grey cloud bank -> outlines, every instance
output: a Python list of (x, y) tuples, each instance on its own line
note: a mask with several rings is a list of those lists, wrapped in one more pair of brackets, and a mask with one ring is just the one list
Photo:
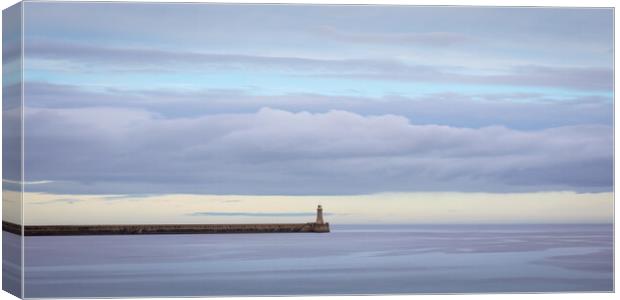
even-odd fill
[[(558, 190), (593, 192), (612, 190), (613, 148), (613, 16), (612, 9), (373, 6), (160, 4), (27, 2), (25, 12), (30, 21), (24, 31), (27, 180), (50, 183), (27, 186), (28, 191), (128, 195), (175, 193), (263, 195), (336, 195), (407, 191), (522, 192)], [(16, 86), (6, 85), (5, 92), (15, 94)]]
[(324, 59), (303, 57), (187, 52), (140, 48), (116, 48), (35, 40), (25, 45), (28, 56), (34, 61), (25, 66), (44, 68), (46, 64), (36, 61), (41, 59), (55, 61), (56, 71), (84, 71), (96, 66), (99, 71), (134, 72), (177, 72), (181, 71), (198, 73), (224, 70), (255, 71), (256, 67), (268, 70), (278, 70), (292, 75), (387, 80), (473, 84), (558, 87), (572, 89), (612, 91), (613, 85), (613, 72), (612, 68), (596, 67), (563, 67), (539, 65), (519, 65), (497, 71), (492, 74), (483, 75), (475, 74), (475, 70), (462, 70), (458, 74), (437, 66), (407, 64), (394, 59)]
[(493, 126), (476, 129), (434, 125), (414, 125), (405, 117), (394, 115), (366, 116), (344, 111), (330, 111), (326, 113), (291, 112), (265, 108), (254, 113), (209, 115), (195, 118), (165, 119), (147, 111), (100, 107), (96, 108), (64, 109), (29, 108), (26, 112), (26, 131), (27, 180), (54, 180), (44, 188), (62, 190), (70, 186), (73, 192), (92, 193), (159, 193), (252, 194), (362, 194), (389, 191), (531, 191), (550, 190), (609, 191), (612, 187), (612, 127), (603, 125), (576, 125), (532, 131), (518, 131), (499, 126)]
[(264, 107), (269, 107), (294, 112), (306, 111), (314, 113), (322, 113), (332, 110), (343, 110), (362, 115), (398, 114), (404, 116), (418, 124), (435, 124), (462, 127), (476, 128), (497, 125), (526, 130), (563, 126), (594, 124), (599, 125), (610, 125), (613, 118), (612, 99), (606, 97), (586, 96), (567, 99), (529, 93), (491, 93), (483, 94), (436, 93), (416, 97), (386, 96), (378, 98), (359, 96), (341, 96), (309, 94), (258, 95), (251, 90), (215, 90), (181, 91), (169, 89), (142, 90), (109, 88), (102, 90), (91, 90), (75, 85), (63, 85), (38, 82), (25, 82), (25, 92), (29, 107), (40, 108), (82, 108), (109, 107), (146, 110), (167, 118), (191, 118), (220, 113), (253, 113)]
[(412, 33), (382, 33), (378, 34), (368, 33), (356, 33), (344, 32), (332, 27), (326, 26), (320, 28), (319, 32), (327, 35), (342, 41), (350, 41), (360, 43), (368, 43), (373, 44), (377, 43), (395, 45), (400, 45), (404, 44), (416, 46), (443, 47), (461, 44), (465, 44), (477, 42), (476, 38), (468, 35), (449, 32), (434, 32)]

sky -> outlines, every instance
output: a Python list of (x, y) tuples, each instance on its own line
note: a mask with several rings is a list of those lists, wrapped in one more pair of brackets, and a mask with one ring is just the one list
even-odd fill
[[(613, 201), (613, 13), (612, 9), (459, 7), (88, 3), (27, 2), (24, 10), (25, 222), (41, 224), (76, 222), (199, 222), (232, 223), (310, 220), (317, 204), (323, 203), (329, 221), (346, 223), (521, 222), (611, 222)], [(9, 89), (18, 82), (4, 82)]]

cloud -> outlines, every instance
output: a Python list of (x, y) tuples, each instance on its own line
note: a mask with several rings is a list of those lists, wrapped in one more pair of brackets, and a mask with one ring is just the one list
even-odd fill
[[(285, 217), (308, 216), (315, 216), (317, 213), (299, 212), (195, 212), (187, 215), (194, 216), (218, 216), (237, 217), (241, 216), (250, 217)], [(331, 215), (330, 213), (326, 213), (323, 215)]]
[(57, 199), (32, 203), (37, 205), (54, 204), (60, 203), (73, 204), (84, 201), (86, 200), (80, 199), (68, 198), (64, 199)]
[(476, 70), (464, 69), (454, 72), (450, 68), (431, 65), (410, 64), (394, 59), (331, 59), (285, 56), (275, 56), (174, 51), (146, 48), (111, 47), (93, 46), (81, 44), (31, 39), (25, 46), (29, 62), (25, 68), (29, 70), (45, 69), (51, 66), (56, 66), (53, 71), (66, 71), (87, 73), (107, 71), (148, 73), (167, 72), (211, 72), (225, 70), (242, 70), (247, 72), (266, 71), (275, 71), (290, 75), (355, 79), (394, 80), (400, 81), (489, 85), (534, 86), (552, 87), (568, 89), (613, 91), (613, 69), (602, 67), (562, 67), (531, 64), (512, 67), (487, 75), (477, 74)]
[(417, 46), (440, 47), (446, 47), (477, 42), (479, 39), (465, 34), (453, 32), (424, 32), (396, 33), (382, 32), (378, 33), (358, 32), (346, 32), (330, 26), (324, 26), (319, 28), (319, 32), (324, 35), (339, 41), (346, 42), (377, 44), (385, 44), (395, 46)]
[[(240, 54), (207, 53), (184, 51), (174, 51), (140, 47), (130, 48), (93, 46), (77, 43), (68, 43), (46, 40), (30, 39), (26, 45), (29, 59), (41, 59), (61, 61), (80, 64), (96, 64), (103, 69), (133, 71), (174, 71), (194, 69), (198, 66), (203, 67), (226, 67), (230, 69), (244, 69), (254, 67), (262, 67), (281, 70), (286, 69), (315, 70), (342, 68), (353, 69), (370, 67), (381, 68), (391, 63), (379, 60), (375, 61), (370, 61), (351, 59), (341, 60), (318, 59), (298, 57), (250, 55)], [(28, 65), (36, 68), (36, 61)]]
[(41, 184), (48, 184), (54, 182), (49, 180), (31, 181), (17, 181), (13, 180), (3, 179), (2, 181), (3, 183), (18, 184), (32, 185)]
[(157, 194), (147, 194), (149, 193), (139, 194), (133, 193), (131, 194), (113, 195), (101, 196), (102, 199), (107, 200), (142, 200), (147, 199), (153, 196), (157, 196)]
[(478, 93), (470, 94), (448, 93), (434, 93), (416, 97), (386, 96), (377, 98), (358, 96), (334, 96), (318, 94), (304, 94), (258, 95), (249, 90), (228, 90), (216, 89), (188, 91), (165, 89), (117, 89), (91, 90), (75, 85), (64, 85), (30, 81), (25, 83), (25, 96), (30, 107), (47, 108), (79, 108), (108, 107), (142, 109), (170, 118), (196, 117), (208, 114), (233, 113), (253, 113), (266, 106), (276, 109), (294, 112), (305, 111), (316, 113), (322, 113), (332, 110), (343, 110), (366, 116), (381, 114), (398, 114), (413, 120), (418, 124), (437, 124), (458, 127), (480, 127), (500, 125), (515, 129), (537, 129), (562, 126), (592, 124), (611, 125), (613, 118), (613, 103), (611, 98), (595, 96), (586, 96), (570, 98), (559, 98), (542, 94), (530, 93)]
[(340, 78), (360, 78), (382, 80), (393, 80), (423, 82), (467, 84), (488, 85), (525, 86), (534, 87), (552, 87), (569, 89), (609, 91), (613, 91), (613, 69), (597, 67), (562, 67), (538, 65), (520, 65), (487, 75), (480, 75), (465, 71), (457, 73), (426, 66), (410, 66), (402, 65), (391, 71), (358, 73), (352, 72), (342, 73), (321, 74), (317, 76)]
[(123, 194), (139, 193), (266, 194), (304, 195), (337, 194), (364, 194), (389, 191), (482, 191), (491, 192), (552, 190), (609, 191), (613, 183), (612, 127), (603, 125), (581, 125), (524, 131), (495, 126), (468, 128), (434, 125), (418, 125), (399, 115), (365, 115), (335, 110), (324, 113), (294, 112), (268, 108), (251, 113), (205, 115), (191, 118), (163, 118), (159, 115), (140, 110), (109, 108), (58, 109), (28, 108), (26, 114), (27, 123), (26, 154), (29, 180), (50, 179), (59, 183), (44, 186), (48, 190), (59, 192)]

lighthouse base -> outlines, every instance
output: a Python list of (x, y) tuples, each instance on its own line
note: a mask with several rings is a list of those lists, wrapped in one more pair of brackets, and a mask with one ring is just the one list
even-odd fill
[(319, 223), (312, 223), (311, 222), (312, 226), (311, 232), (321, 233), (325, 233), (330, 232), (330, 230), (329, 223), (317, 224)]

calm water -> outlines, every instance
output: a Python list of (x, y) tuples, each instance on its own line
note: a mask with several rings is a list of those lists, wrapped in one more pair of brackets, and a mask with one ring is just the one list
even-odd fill
[(27, 237), (25, 243), (26, 274), (25, 297), (149, 296), (160, 295), (196, 296), (201, 295), (266, 295), (321, 294), (504, 292), (612, 291), (613, 261), (612, 225), (397, 225), (355, 226), (333, 226), (331, 233), (321, 234), (146, 235), (132, 236)]

